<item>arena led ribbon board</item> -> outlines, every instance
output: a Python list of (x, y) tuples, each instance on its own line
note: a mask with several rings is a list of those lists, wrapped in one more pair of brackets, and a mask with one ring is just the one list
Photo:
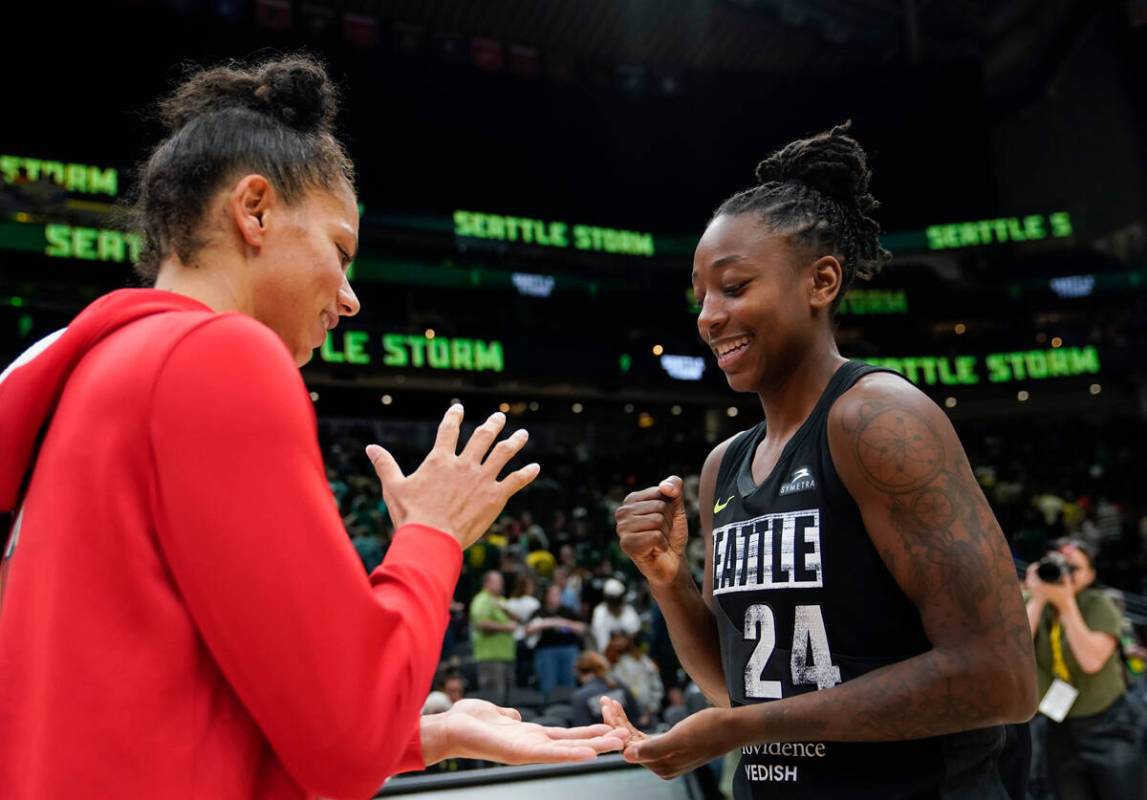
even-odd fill
[(114, 230), (55, 224), (44, 225), (44, 233), (47, 244), (44, 253), (49, 257), (96, 261), (108, 261), (122, 263), (135, 263), (139, 261), (142, 248), (142, 238), (138, 234)]
[(5, 184), (18, 185), (33, 183), (46, 180), (63, 188), (69, 192), (114, 197), (118, 195), (118, 171), (114, 168), (109, 168), (10, 155), (0, 154), (0, 178)]
[(455, 237), (461, 239), (474, 239), (514, 243), (553, 248), (597, 252), (618, 255), (652, 257), (655, 253), (654, 238), (651, 233), (630, 231), (554, 221), (545, 221), (527, 218), (457, 210), (453, 216)]
[(908, 313), (908, 304), (907, 293), (902, 290), (850, 289), (842, 300), (838, 309), (838, 314), (867, 315), (902, 315)]
[(985, 356), (963, 355), (948, 357), (915, 356), (911, 357), (864, 359), (870, 363), (899, 372), (914, 383), (921, 385), (974, 385), (982, 382), (999, 383), (1067, 377), (1099, 373), (1101, 368), (1100, 358), (1096, 347), (1071, 348), (993, 353)]
[(1066, 212), (1056, 212), (1046, 215), (1037, 214), (1020, 217), (1011, 217), (929, 226), (925, 231), (929, 250), (958, 249), (998, 244), (1037, 241), (1053, 238), (1066, 238), (1072, 236), (1073, 230), (1070, 214)]
[(320, 357), (325, 363), (365, 365), (379, 363), (386, 367), (481, 372), (503, 372), (506, 367), (502, 342), (466, 338), (428, 337), (421, 334), (385, 333), (377, 341), (381, 346), (381, 354), (372, 345), (371, 335), (367, 332), (350, 330), (339, 334), (330, 331), (320, 350)]

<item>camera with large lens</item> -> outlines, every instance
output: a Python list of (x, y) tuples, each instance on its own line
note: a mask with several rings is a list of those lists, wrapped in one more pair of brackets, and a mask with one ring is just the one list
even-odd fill
[(1044, 556), (1038, 563), (1037, 574), (1040, 580), (1046, 583), (1057, 584), (1063, 582), (1064, 576), (1071, 571), (1070, 566), (1066, 559), (1061, 553), (1053, 551)]

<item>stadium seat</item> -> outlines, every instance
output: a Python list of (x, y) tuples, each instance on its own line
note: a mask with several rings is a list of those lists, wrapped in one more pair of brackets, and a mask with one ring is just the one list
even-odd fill
[(544, 716), (551, 716), (564, 719), (568, 725), (573, 722), (572, 707), (568, 704), (560, 703), (558, 704), (552, 704), (545, 707), (542, 712)]
[(509, 705), (517, 708), (528, 707), (534, 709), (539, 709), (544, 705), (545, 701), (543, 695), (535, 689), (515, 687), (510, 689), (509, 696)]
[(571, 699), (575, 690), (573, 687), (563, 686), (558, 686), (551, 689), (545, 696), (545, 701), (548, 704), (563, 703), (568, 703)]

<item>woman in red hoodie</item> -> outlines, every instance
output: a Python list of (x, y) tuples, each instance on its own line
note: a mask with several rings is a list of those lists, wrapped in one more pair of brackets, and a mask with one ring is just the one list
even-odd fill
[(65, 797), (249, 798), (368, 797), (389, 775), (453, 756), (512, 762), (582, 759), (621, 745), (606, 726), (564, 732), (521, 723), (515, 712), (470, 700), (439, 716), (419, 717), (437, 661), (463, 549), (482, 535), (510, 497), (538, 474), (537, 464), (497, 477), (527, 441), (523, 430), (495, 444), (505, 420), (499, 413), (483, 423), (457, 455), (462, 408), (447, 411), (429, 457), (408, 477), (382, 447), (367, 448), (397, 531), (384, 563), (365, 578), (331, 498), (317, 441), (314, 412), (298, 370), (337, 322), (360, 308), (344, 272), (357, 250), (358, 219), (352, 165), (332, 131), (336, 95), (321, 64), (294, 56), (247, 68), (224, 66), (192, 75), (159, 107), (170, 132), (141, 168), (137, 212), (146, 247), (138, 269), (156, 288), (115, 292), (91, 304), (67, 329), (39, 343), (0, 376), (0, 514), (10, 515), (0, 581), (0, 793), (7, 800)]

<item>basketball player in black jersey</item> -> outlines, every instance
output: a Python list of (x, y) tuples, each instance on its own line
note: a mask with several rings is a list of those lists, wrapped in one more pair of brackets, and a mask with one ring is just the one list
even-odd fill
[[(946, 414), (903, 377), (841, 358), (834, 340), (831, 314), (855, 277), (871, 277), (890, 257), (879, 243), (865, 154), (844, 125), (781, 149), (757, 167), (758, 186), (734, 195), (718, 209), (695, 251), (693, 285), (701, 310), (697, 325), (733, 390), (758, 394), (767, 421), (715, 447), (703, 466), (700, 486), (701, 532), (706, 544), (706, 573), (699, 591), (686, 565), (687, 526), (679, 477), (630, 495), (616, 514), (621, 546), (645, 575), (663, 612), (682, 665), (715, 705), (654, 738), (633, 731), (625, 756), (664, 777), (677, 776), (734, 749), (742, 753), (734, 784), (736, 798), (1002, 798), (1022, 796), (1027, 754), (1007, 769), (1008, 739), (1036, 711), (1035, 664), (1021, 590), (1008, 548)], [(603, 699), (607, 722), (625, 723), (621, 708)]]

